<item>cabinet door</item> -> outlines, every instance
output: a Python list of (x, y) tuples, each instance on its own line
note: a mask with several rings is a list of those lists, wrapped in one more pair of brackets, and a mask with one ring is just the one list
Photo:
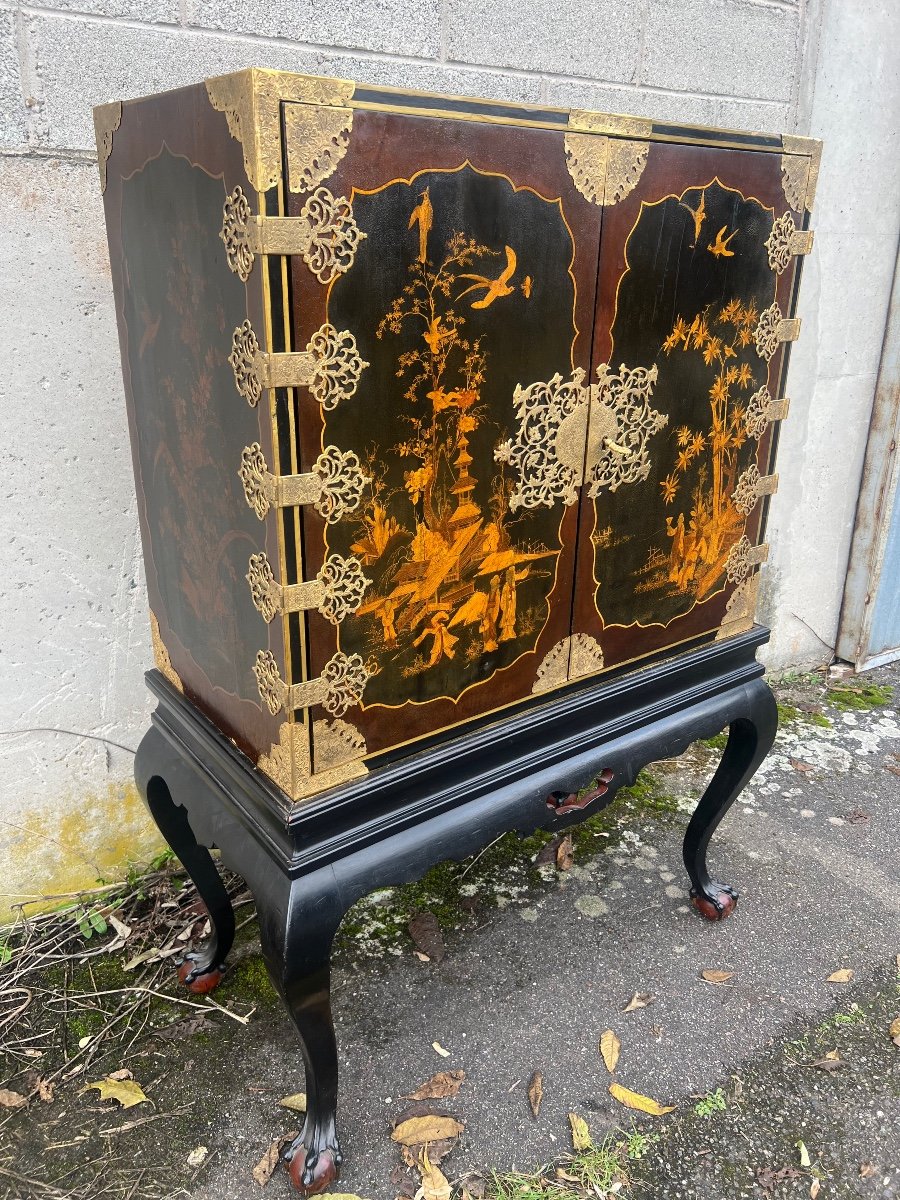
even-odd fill
[[(576, 484), (583, 458), (584, 422), (571, 440), (572, 468), (559, 474), (557, 491), (535, 507), (523, 502), (522, 483), (530, 477), (518, 431), (528, 423), (528, 385), (589, 371), (601, 209), (578, 191), (568, 171), (564, 130), (356, 109), (342, 117), (306, 104), (284, 107), (289, 216), (303, 216), (313, 233), (309, 253), (292, 259), (291, 321), (294, 353), (309, 352), (325, 364), (309, 387), (296, 389), (292, 403), (300, 472), (333, 472), (336, 506), (302, 507), (303, 577), (365, 579), (351, 606), (309, 612), (304, 619), (307, 678), (320, 677), (339, 654), (366, 677), (360, 702), (314, 709), (313, 770), (327, 770), (341, 756), (392, 748), (531, 695), (542, 662), (570, 633), (577, 521)], [(365, 481), (346, 503), (341, 496), (342, 473), (348, 470)]]
[(610, 140), (596, 316), (589, 444), (580, 519), (572, 646), (591, 647), (594, 662), (608, 669), (701, 637), (736, 632), (752, 622), (766, 498), (772, 491), (773, 421), (785, 413), (779, 390), (786, 341), (796, 337), (799, 323), (791, 321), (796, 255), (808, 249), (809, 236), (801, 233), (805, 187), (799, 187), (789, 157), (777, 152), (667, 143)]

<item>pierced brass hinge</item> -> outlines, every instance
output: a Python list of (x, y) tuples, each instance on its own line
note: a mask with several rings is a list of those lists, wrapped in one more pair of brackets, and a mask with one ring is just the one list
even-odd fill
[(255, 442), (243, 449), (239, 474), (247, 502), (260, 520), (264, 519), (269, 509), (312, 504), (321, 517), (329, 523), (334, 523), (347, 513), (354, 511), (360, 503), (364, 489), (372, 480), (363, 472), (357, 455), (351, 451), (343, 452), (334, 446), (325, 447), (311, 473), (277, 476), (269, 471), (259, 443)]
[(352, 266), (358, 244), (368, 235), (360, 231), (354, 219), (351, 204), (345, 197), (334, 197), (326, 187), (319, 187), (307, 198), (298, 217), (274, 217), (254, 215), (248, 200), (239, 186), (226, 198), (223, 208), (223, 222), (220, 236), (224, 243), (228, 267), (244, 281), (248, 280), (256, 255), (300, 255), (320, 282), (327, 285)]
[(736, 508), (745, 515), (749, 515), (758, 502), (763, 496), (775, 494), (778, 486), (778, 474), (761, 475), (755, 463), (749, 466), (740, 476), (732, 496)]
[(765, 244), (767, 251), (770, 268), (779, 275), (788, 267), (793, 256), (805, 255), (811, 252), (814, 242), (814, 232), (810, 230), (797, 230), (791, 212), (787, 211), (774, 221), (772, 230)]
[(725, 570), (728, 580), (733, 583), (740, 583), (748, 576), (752, 567), (762, 564), (767, 560), (769, 551), (768, 544), (752, 545), (746, 535), (742, 535), (738, 542), (731, 549), (725, 563)]
[(784, 318), (776, 301), (761, 313), (754, 335), (756, 350), (760, 357), (768, 361), (772, 358), (781, 343), (795, 341), (800, 336), (801, 318)]
[(791, 401), (786, 396), (776, 401), (772, 398), (768, 389), (765, 385), (753, 394), (748, 401), (744, 417), (745, 428), (749, 436), (757, 440), (762, 437), (771, 422), (783, 420), (787, 417)]
[(255, 408), (264, 388), (307, 386), (325, 410), (333, 410), (341, 400), (350, 398), (355, 392), (362, 372), (369, 364), (359, 356), (354, 336), (347, 330), (339, 331), (327, 322), (313, 334), (304, 351), (292, 353), (271, 353), (262, 351), (250, 321), (246, 320), (233, 332), (231, 353), (228, 360), (232, 368), (238, 392)]
[(320, 677), (290, 686), (282, 680), (274, 656), (268, 651), (258, 651), (254, 668), (260, 696), (270, 714), (275, 715), (282, 709), (289, 711), (320, 705), (334, 716), (341, 716), (348, 708), (359, 703), (368, 680), (372, 672), (359, 654), (346, 655), (339, 651), (327, 663)]
[(247, 577), (254, 605), (268, 624), (277, 614), (317, 609), (333, 624), (339, 624), (346, 616), (356, 612), (371, 581), (364, 575), (359, 560), (352, 556), (345, 558), (336, 554), (329, 555), (315, 579), (291, 585), (277, 583), (266, 553), (251, 555)]

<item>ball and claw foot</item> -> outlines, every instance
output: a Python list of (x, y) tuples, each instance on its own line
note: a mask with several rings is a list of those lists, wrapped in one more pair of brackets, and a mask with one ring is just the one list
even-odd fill
[(722, 921), (732, 914), (737, 904), (739, 894), (729, 886), (713, 882), (701, 890), (695, 887), (691, 889), (690, 896), (694, 908), (706, 919), (712, 921)]
[[(338, 1179), (342, 1156), (334, 1134), (329, 1138), (324, 1136), (307, 1138), (305, 1130), (284, 1153), (293, 1187), (303, 1196), (313, 1196), (323, 1191)], [(319, 1139), (323, 1144), (316, 1150), (315, 1143)], [(309, 1150), (306, 1145), (308, 1139), (311, 1144)]]
[(188, 954), (181, 963), (178, 969), (178, 977), (180, 982), (186, 986), (189, 992), (196, 995), (203, 995), (212, 992), (220, 983), (224, 975), (224, 967), (220, 965), (209, 965), (201, 954)]

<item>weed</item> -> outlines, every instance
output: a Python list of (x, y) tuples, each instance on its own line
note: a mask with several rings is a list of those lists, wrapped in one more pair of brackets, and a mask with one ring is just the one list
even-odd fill
[(626, 1136), (625, 1147), (628, 1159), (632, 1161), (638, 1161), (649, 1151), (652, 1145), (660, 1140), (660, 1133), (644, 1134), (635, 1128)]
[(715, 1092), (708, 1094), (699, 1101), (694, 1107), (694, 1111), (698, 1116), (706, 1118), (711, 1116), (718, 1112), (722, 1112), (726, 1110), (727, 1104), (724, 1092), (722, 1088), (718, 1088)]
[(658, 1135), (645, 1136), (634, 1131), (624, 1140), (618, 1140), (610, 1133), (600, 1145), (562, 1159), (558, 1164), (550, 1164), (529, 1175), (518, 1172), (493, 1173), (487, 1196), (488, 1200), (571, 1200), (586, 1195), (605, 1197), (617, 1183), (620, 1189), (628, 1187), (629, 1180), (625, 1164), (628, 1158), (640, 1158), (647, 1150), (651, 1141), (657, 1139)]

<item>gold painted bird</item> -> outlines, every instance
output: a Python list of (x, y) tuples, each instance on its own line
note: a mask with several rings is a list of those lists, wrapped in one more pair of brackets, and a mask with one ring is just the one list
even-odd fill
[(716, 235), (715, 241), (707, 247), (712, 254), (717, 257), (723, 256), (728, 257), (734, 256), (734, 251), (727, 248), (729, 243), (739, 230), (735, 229), (727, 238), (723, 240), (723, 235), (728, 225), (721, 228)]
[(464, 295), (481, 288), (485, 288), (485, 293), (482, 298), (472, 303), (471, 308), (476, 309), (485, 309), (499, 297), (511, 295), (515, 289), (509, 286), (509, 282), (515, 272), (517, 260), (514, 250), (506, 245), (505, 250), (507, 262), (506, 267), (496, 279), (492, 280), (485, 276), (472, 274), (462, 274), (459, 278), (475, 280), (473, 284), (460, 293), (457, 299), (461, 299)]
[(413, 225), (418, 223), (419, 229), (419, 261), (425, 263), (427, 255), (427, 238), (433, 224), (433, 210), (430, 200), (428, 187), (420, 195), (419, 202), (413, 210), (407, 228), (412, 229)]
[(679, 206), (684, 208), (693, 216), (695, 231), (695, 239), (692, 247), (696, 246), (699, 239), (701, 229), (706, 216), (705, 203), (705, 188), (701, 193), (699, 204), (696, 209), (691, 208), (687, 203), (679, 202)]
[(454, 329), (446, 329), (441, 328), (441, 317), (439, 316), (429, 322), (429, 329), (422, 335), (432, 353), (435, 356), (439, 353), (443, 343), (456, 337)]

